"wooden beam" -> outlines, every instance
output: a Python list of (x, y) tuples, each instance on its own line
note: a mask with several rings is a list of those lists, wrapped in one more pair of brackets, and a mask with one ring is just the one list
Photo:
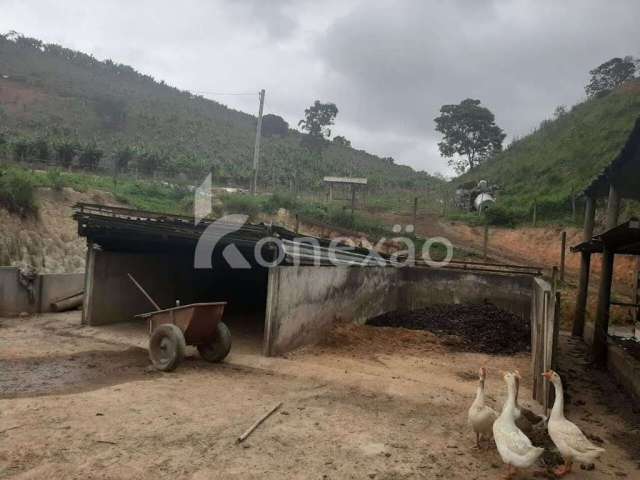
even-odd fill
[(619, 213), (620, 207), (620, 195), (618, 189), (612, 182), (610, 185), (607, 205), (606, 224), (606, 230), (609, 230), (617, 226), (618, 222)]
[(602, 265), (598, 299), (597, 313), (594, 328), (594, 336), (592, 349), (594, 361), (597, 365), (602, 367), (606, 366), (607, 354), (608, 330), (609, 324), (610, 308), (611, 292), (613, 276), (613, 270), (615, 254), (610, 251), (605, 244), (602, 256)]
[[(591, 252), (581, 252), (581, 259), (578, 290), (576, 297), (576, 304), (572, 332), (573, 337), (582, 337), (584, 332), (584, 328), (589, 281)], [(585, 207), (585, 215), (583, 233), (583, 241), (590, 241), (593, 235), (595, 215), (595, 201), (593, 197), (587, 197)]]

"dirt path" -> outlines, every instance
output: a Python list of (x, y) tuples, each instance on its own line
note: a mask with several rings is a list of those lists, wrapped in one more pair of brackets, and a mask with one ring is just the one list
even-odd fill
[[(475, 372), (481, 364), (489, 367), (488, 391), (492, 402), (500, 405), (504, 392), (498, 371), (515, 368), (527, 372), (530, 360), (525, 356), (503, 357), (453, 352), (437, 337), (426, 332), (356, 326), (339, 327), (324, 344), (300, 350), (284, 358), (265, 358), (242, 348), (235, 350), (224, 365), (209, 365), (192, 354), (175, 373), (163, 374), (147, 369), (144, 330), (126, 325), (96, 329), (78, 327), (78, 314), (0, 320), (0, 478), (41, 479), (255, 479), (406, 479), (492, 479), (503, 473), (495, 448), (482, 453), (472, 448), (474, 440), (466, 425), (466, 411), (475, 391)], [(640, 458), (629, 446), (640, 441), (639, 419), (604, 377), (595, 386), (577, 361), (572, 375), (588, 386), (568, 407), (569, 416), (603, 440), (607, 452), (594, 471), (579, 473), (586, 479), (637, 478)], [(280, 401), (285, 405), (240, 446), (233, 441), (258, 417)], [(522, 398), (530, 398), (529, 385), (525, 382)]]

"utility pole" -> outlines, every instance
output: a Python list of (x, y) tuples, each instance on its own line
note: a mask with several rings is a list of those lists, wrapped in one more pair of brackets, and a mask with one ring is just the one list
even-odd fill
[(257, 124), (255, 144), (254, 152), (253, 165), (253, 179), (251, 187), (251, 193), (256, 196), (257, 190), (258, 169), (260, 148), (262, 119), (265, 95), (265, 91), (263, 88), (259, 93), (259, 110)]

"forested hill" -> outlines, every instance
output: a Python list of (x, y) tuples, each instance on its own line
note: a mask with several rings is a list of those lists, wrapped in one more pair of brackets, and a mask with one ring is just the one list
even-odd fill
[(633, 80), (606, 94), (597, 96), (575, 106), (568, 111), (560, 110), (554, 119), (543, 121), (532, 134), (515, 141), (502, 152), (478, 167), (454, 180), (456, 185), (469, 181), (487, 180), (500, 186), (500, 204), (509, 210), (515, 221), (527, 217), (534, 202), (544, 219), (566, 215), (570, 211), (572, 194), (578, 194), (619, 154), (640, 114), (640, 80)]
[[(77, 149), (76, 160), (85, 143), (101, 153), (101, 166), (124, 150), (132, 152), (128, 168), (136, 168), (136, 158), (148, 172), (158, 170), (173, 175), (180, 173), (194, 179), (211, 169), (219, 179), (246, 186), (250, 180), (256, 120), (254, 116), (230, 109), (219, 103), (179, 90), (138, 72), (131, 67), (109, 61), (100, 61), (89, 55), (33, 39), (11, 34), (0, 37), (0, 132), (5, 156), (12, 153), (11, 145), (17, 145), (12, 154), (44, 157), (55, 163), (56, 146), (71, 144)], [(390, 158), (383, 158), (333, 142), (327, 142), (320, 155), (301, 146), (302, 134), (290, 129), (286, 135), (264, 138), (261, 160), (260, 183), (264, 186), (304, 189), (318, 186), (323, 175), (367, 176), (374, 187), (422, 188), (438, 181), (431, 176), (397, 164)], [(315, 100), (310, 92), (309, 105)]]

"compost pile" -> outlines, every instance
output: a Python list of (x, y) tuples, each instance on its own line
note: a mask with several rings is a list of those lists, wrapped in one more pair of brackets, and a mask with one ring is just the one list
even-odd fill
[(465, 351), (492, 354), (505, 354), (510, 355), (530, 350), (530, 325), (525, 319), (490, 304), (463, 304), (458, 305), (436, 305), (421, 309), (408, 312), (391, 312), (368, 320), (367, 325), (382, 327), (398, 327), (415, 330), (425, 330), (440, 335), (453, 335), (461, 340), (455, 344), (458, 348)]

